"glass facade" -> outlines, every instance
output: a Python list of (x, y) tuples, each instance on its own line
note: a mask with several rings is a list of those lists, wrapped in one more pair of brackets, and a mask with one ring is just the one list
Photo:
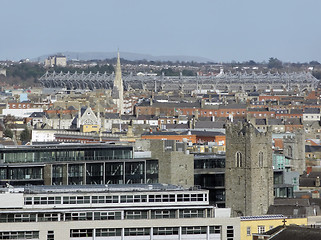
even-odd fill
[(194, 158), (194, 184), (202, 187), (201, 188), (209, 190), (209, 199), (212, 204), (216, 204), (220, 207), (225, 207), (225, 155), (203, 154), (197, 154)]
[(83, 148), (79, 145), (77, 148), (73, 147), (67, 148), (62, 148), (58, 147), (54, 147), (42, 148), (4, 149), (0, 150), (0, 162), (5, 163), (20, 163), (43, 162), (48, 162), (71, 161), (94, 161), (114, 159), (132, 159), (132, 147), (120, 147), (116, 146), (113, 148), (107, 147), (109, 148), (97, 147), (93, 146), (90, 148)]
[(289, 165), (289, 159), (287, 158), (282, 154), (275, 154), (274, 152), (273, 157), (273, 169), (285, 169), (285, 167)]
[(133, 159), (132, 147), (128, 146), (92, 145), (81, 145), (59, 146), (43, 145), (45, 146), (5, 149), (0, 149), (0, 184), (23, 185), (29, 184), (38, 185), (55, 185), (112, 184), (158, 183), (158, 160), (140, 159)]

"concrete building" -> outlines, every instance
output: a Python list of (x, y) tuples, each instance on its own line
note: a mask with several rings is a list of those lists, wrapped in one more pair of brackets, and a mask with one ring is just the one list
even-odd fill
[(184, 186), (185, 187), (190, 187), (194, 186), (194, 156), (190, 154), (186, 150), (186, 143), (182, 143), (171, 140), (164, 140), (166, 141), (158, 140), (150, 140), (150, 144), (151, 156), (152, 159), (158, 159), (159, 165), (159, 182), (164, 183)]
[(44, 63), (45, 67), (52, 67), (56, 66), (65, 67), (67, 66), (67, 60), (66, 56), (60, 55), (56, 55), (54, 56), (49, 56), (47, 59), (46, 58)]
[(0, 199), (1, 203), (0, 210), (0, 239), (35, 239), (46, 240), (50, 239), (73, 240), (143, 240), (147, 239), (162, 240), (170, 239), (195, 240), (240, 240), (240, 218), (230, 218), (230, 209), (213, 207), (209, 204), (208, 191), (188, 189), (171, 185), (163, 184), (141, 185), (103, 185), (81, 186), (33, 186), (16, 188), (10, 187), (0, 189)]
[(234, 216), (238, 215), (242, 216), (253, 215), (262, 215), (267, 213), (268, 208), (273, 202), (273, 179), (272, 156), (272, 139), (271, 132), (267, 131), (266, 133), (258, 132), (252, 124), (247, 122), (243, 123), (239, 122), (239, 124), (228, 123), (226, 131), (226, 164), (225, 177), (226, 199), (226, 206), (232, 209), (232, 213)]

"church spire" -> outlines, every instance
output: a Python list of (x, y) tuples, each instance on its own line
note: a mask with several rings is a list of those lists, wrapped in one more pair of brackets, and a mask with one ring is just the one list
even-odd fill
[(114, 87), (113, 85), (112, 97), (114, 102), (117, 106), (117, 112), (121, 114), (123, 113), (123, 85), (121, 68), (120, 61), (120, 55), (118, 50), (117, 56), (117, 60), (115, 72)]
[(119, 50), (117, 53), (117, 60), (116, 67), (115, 82), (117, 78), (117, 81), (121, 80), (120, 81), (121, 86), (122, 84), (122, 74), (121, 70), (120, 57)]

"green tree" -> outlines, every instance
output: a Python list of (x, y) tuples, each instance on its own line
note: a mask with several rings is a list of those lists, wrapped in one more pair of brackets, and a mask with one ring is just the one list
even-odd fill
[(31, 139), (31, 135), (30, 131), (26, 128), (21, 132), (20, 137), (21, 142), (25, 143), (30, 141)]
[(185, 76), (195, 76), (196, 75), (192, 70), (188, 70), (184, 69), (182, 72), (182, 75)]
[(12, 133), (11, 129), (7, 128), (5, 128), (3, 135), (4, 133), (4, 137), (13, 138), (13, 131)]
[(268, 68), (278, 68), (278, 69), (283, 67), (282, 65), (282, 61), (279, 60), (279, 59), (271, 57), (269, 60), (268, 64)]
[(321, 65), (320, 64), (319, 62), (314, 60), (315, 61), (311, 61), (310, 60), (309, 65), (315, 65), (313, 66), (317, 65)]
[(321, 71), (313, 71), (312, 74), (314, 77), (320, 80), (321, 80)]

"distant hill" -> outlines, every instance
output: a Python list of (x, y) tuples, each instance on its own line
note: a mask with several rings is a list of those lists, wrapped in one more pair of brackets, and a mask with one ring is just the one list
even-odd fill
[[(157, 56), (142, 54), (126, 52), (120, 52), (121, 58), (132, 61), (138, 60), (157, 61), (170, 61), (174, 62), (179, 61), (191, 62), (192, 61), (201, 63), (212, 62), (214, 61), (208, 58), (193, 56)], [(68, 60), (70, 60), (74, 59), (87, 61), (88, 60), (98, 60), (111, 59), (116, 57), (117, 56), (117, 52), (58, 52), (66, 56)], [(37, 58), (32, 59), (32, 61), (43, 61), (49, 56), (53, 55), (58, 54), (59, 53), (54, 53), (53, 54), (49, 54), (40, 56)]]

